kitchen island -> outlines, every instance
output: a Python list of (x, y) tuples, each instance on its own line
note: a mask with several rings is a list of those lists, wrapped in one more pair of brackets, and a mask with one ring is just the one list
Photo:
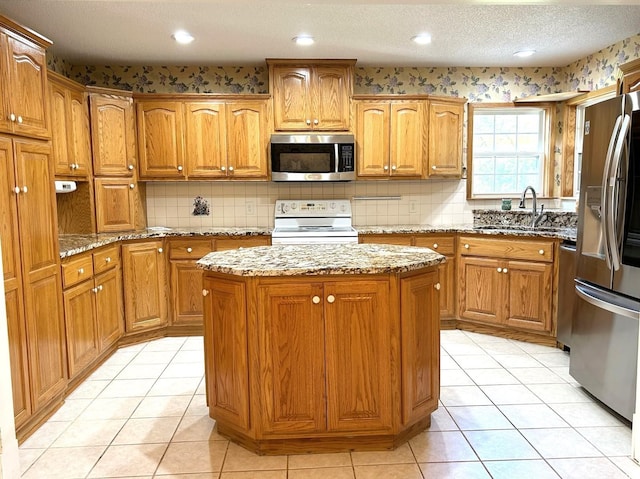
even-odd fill
[(205, 317), (204, 321), (206, 390), (210, 416), (216, 420), (219, 433), (260, 454), (267, 454), (392, 449), (429, 426), (431, 413), (437, 408), (439, 393), (439, 338), (438, 265), (446, 259), (430, 249), (392, 245), (343, 244), (339, 245), (280, 245), (210, 253), (197, 262), (204, 271)]

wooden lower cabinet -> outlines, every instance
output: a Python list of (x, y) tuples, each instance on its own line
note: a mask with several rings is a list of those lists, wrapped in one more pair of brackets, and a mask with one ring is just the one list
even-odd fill
[(9, 355), (11, 367), (14, 419), (17, 429), (30, 417), (32, 411), (32, 404), (30, 396), (29, 363), (26, 330), (23, 313), (22, 292), (16, 283), (5, 281), (5, 302), (7, 317), (9, 344)]
[(166, 326), (168, 322), (168, 312), (166, 261), (163, 240), (123, 244), (122, 249), (123, 283), (125, 312), (125, 330), (127, 334), (155, 329)]
[(344, 450), (348, 448), (376, 449), (392, 447), (427, 426), (430, 413), (436, 409), (439, 396), (439, 338), (437, 268), (410, 273), (363, 276), (245, 277), (205, 272), (205, 352), (208, 405), (221, 433), (260, 453)]
[(460, 319), (469, 320), (494, 326), (550, 335), (554, 334), (553, 313), (554, 295), (554, 267), (553, 260), (557, 246), (553, 240), (539, 240), (483, 238), (461, 236), (459, 246), (460, 254), (459, 263)]

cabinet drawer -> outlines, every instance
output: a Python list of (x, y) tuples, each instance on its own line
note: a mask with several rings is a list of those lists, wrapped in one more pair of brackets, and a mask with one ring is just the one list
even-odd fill
[(386, 244), (406, 246), (410, 246), (412, 243), (412, 236), (405, 234), (363, 234), (359, 236), (359, 242), (369, 244)]
[(270, 245), (270, 236), (264, 236), (252, 236), (241, 238), (219, 238), (215, 240), (215, 250), (219, 251), (260, 246), (266, 246)]
[(470, 236), (460, 236), (458, 247), (461, 255), (467, 255), (513, 259), (517, 259), (550, 262), (553, 262), (553, 241), (537, 240), (528, 241), (516, 240), (508, 240)]
[(93, 264), (95, 273), (97, 274), (115, 267), (120, 263), (119, 246), (113, 246), (93, 253)]
[(188, 240), (170, 240), (170, 259), (192, 259), (197, 260), (214, 250), (213, 245), (213, 241), (210, 239), (192, 239)]
[(415, 236), (415, 246), (429, 248), (435, 251), (440, 254), (445, 255), (453, 255), (455, 251), (455, 242), (454, 237), (421, 236)]
[(66, 288), (93, 277), (93, 264), (91, 255), (87, 254), (70, 260), (62, 264), (62, 271), (63, 287)]

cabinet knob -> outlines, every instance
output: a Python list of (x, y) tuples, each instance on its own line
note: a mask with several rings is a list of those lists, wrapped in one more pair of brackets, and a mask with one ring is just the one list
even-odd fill
[(311, 124), (311, 120), (309, 119), (307, 119), (306, 122), (307, 125), (310, 125)]
[(501, 273), (502, 272), (502, 268), (498, 267), (497, 270), (498, 273)]
[(384, 171), (388, 171), (389, 169), (389, 168), (386, 164), (383, 168)]
[(91, 291), (95, 294), (97, 294), (98, 290), (98, 288), (96, 287), (92, 288)]
[(319, 120), (318, 119), (314, 119), (314, 125), (318, 125), (319, 124)]
[(539, 252), (540, 255), (544, 255), (545, 252), (544, 249), (540, 249)]
[(321, 300), (319, 296), (315, 295), (317, 296), (313, 296), (312, 301), (315, 304), (319, 304)]
[(394, 165), (391, 167), (392, 171), (396, 171), (397, 170), (397, 166), (395, 165)]
[(78, 271), (79, 274), (84, 274), (84, 268), (79, 268)]
[(203, 289), (202, 291), (202, 295), (206, 297), (209, 293), (210, 292), (206, 289)]
[(128, 170), (132, 171), (134, 169), (134, 165), (133, 164), (129, 164), (127, 168), (128, 168)]
[(75, 164), (70, 164), (69, 167), (72, 171), (73, 170), (76, 168)]
[(22, 191), (23, 193), (27, 193), (28, 191), (28, 189), (26, 185), (24, 187), (23, 185)]
[(234, 167), (233, 166), (229, 166), (228, 170), (230, 171), (228, 172), (232, 172), (234, 171)]
[(190, 247), (187, 247), (186, 249), (187, 253), (190, 253), (194, 250)]
[(226, 171), (226, 167), (224, 166), (222, 166), (221, 169), (221, 171), (224, 171), (222, 172)]
[(98, 287), (98, 291), (102, 291), (103, 289), (103, 285), (99, 285)]
[(16, 115), (12, 113), (9, 115), (9, 119), (11, 122), (15, 122), (16, 120)]
[(23, 120), (21, 116), (19, 116), (17, 117), (17, 121), (20, 125), (23, 121)]
[(21, 190), (17, 185), (13, 190), (15, 194), (19, 194), (21, 191)]
[(106, 257), (105, 260), (106, 263), (110, 263), (111, 262), (111, 258), (110, 257)]
[(129, 184), (129, 188), (132, 189), (136, 188), (135, 187), (135, 185), (136, 184), (133, 183)]
[(439, 246), (438, 243), (434, 243), (433, 246), (434, 249), (438, 249)]
[(335, 296), (331, 295), (328, 295), (327, 298), (327, 302), (330, 303), (334, 303), (335, 301)]
[(441, 285), (438, 281), (438, 283), (435, 283), (434, 288), (439, 291), (440, 291), (441, 287)]
[(158, 249), (158, 253), (163, 253), (163, 248), (161, 247), (159, 248)]
[(468, 244), (464, 244), (464, 248), (467, 249), (471, 248), (470, 247), (470, 245)]
[(182, 166), (178, 166), (177, 169), (179, 172), (183, 171), (183, 167)]
[(437, 166), (435, 165), (433, 165), (432, 168), (432, 170), (435, 170), (433, 171), (437, 170)]
[(504, 267), (503, 272), (505, 275), (508, 271), (508, 269), (506, 268), (505, 269)]

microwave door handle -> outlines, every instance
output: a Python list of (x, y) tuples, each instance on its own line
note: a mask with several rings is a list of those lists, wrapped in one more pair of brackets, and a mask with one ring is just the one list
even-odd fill
[(625, 115), (618, 137), (611, 166), (608, 183), (609, 196), (608, 203), (608, 210), (606, 218), (608, 224), (607, 228), (609, 235), (608, 241), (610, 249), (612, 266), (614, 271), (620, 270), (620, 260), (618, 236), (616, 229), (618, 206), (617, 202), (615, 201), (618, 196), (619, 185), (617, 179), (617, 177), (624, 146), (630, 126), (630, 119), (629, 115)]
[(605, 165), (602, 176), (600, 210), (600, 224), (604, 247), (604, 254), (608, 269), (612, 270), (612, 262), (610, 252), (610, 247), (608, 241), (609, 237), (608, 233), (607, 214), (608, 197), (607, 193), (609, 176), (614, 149), (622, 121), (622, 115), (619, 115), (616, 121), (612, 131), (606, 155)]
[(338, 143), (334, 143), (334, 149), (335, 159), (334, 164), (335, 162), (334, 169), (334, 170), (337, 174), (339, 171), (339, 147)]

